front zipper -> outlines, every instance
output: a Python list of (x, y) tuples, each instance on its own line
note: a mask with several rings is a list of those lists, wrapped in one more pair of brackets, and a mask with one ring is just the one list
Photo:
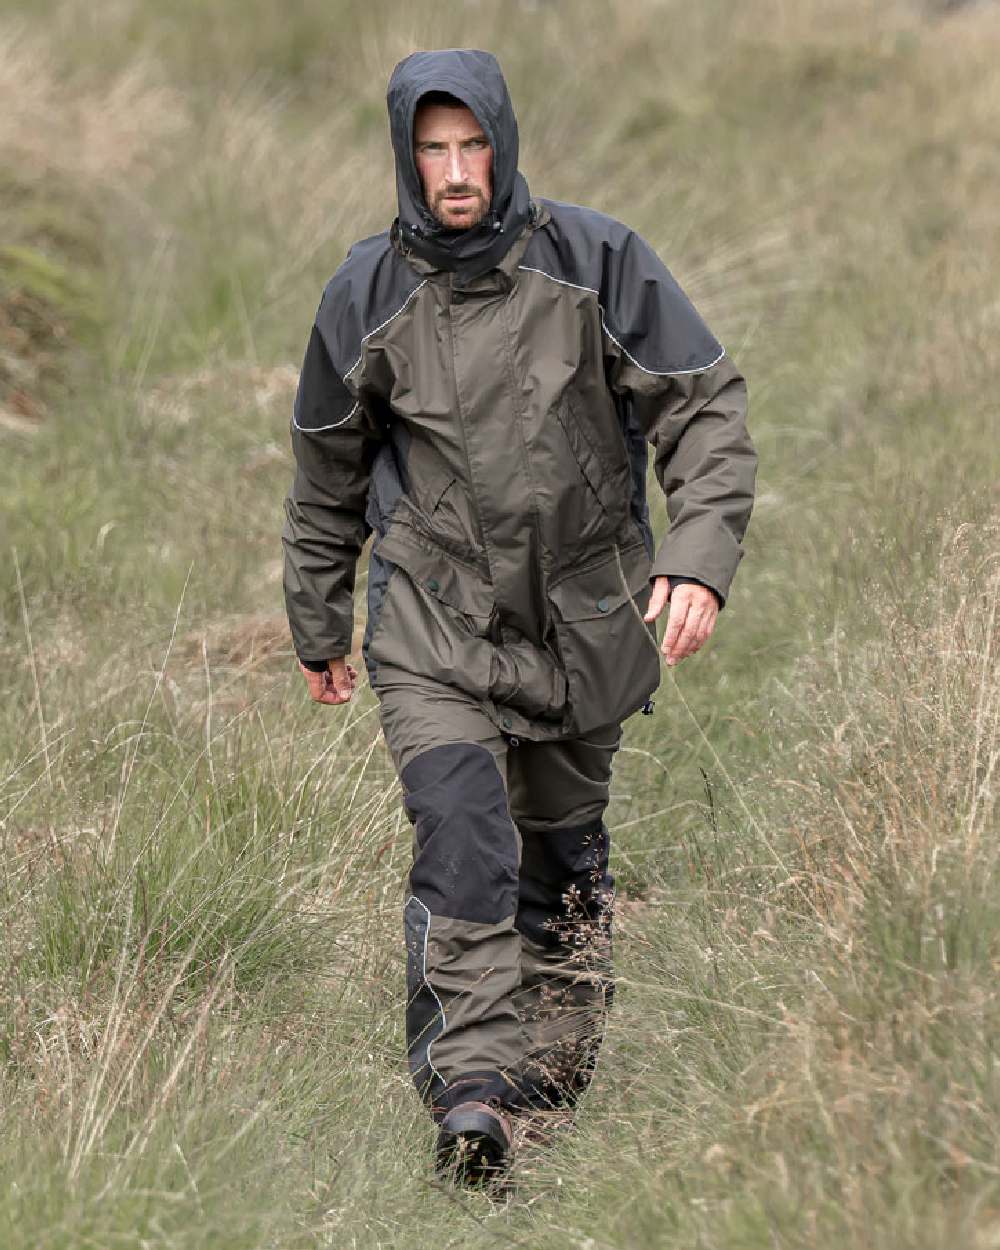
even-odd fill
[(489, 552), (489, 548), (474, 480), (469, 452), (464, 418), (458, 384), (458, 366), (455, 348), (455, 334), (452, 311), (452, 294), (454, 290), (454, 274), (450, 274), (448, 284), (448, 306), (449, 340), (452, 358), (452, 377), (454, 385), (457, 422), (467, 473), (466, 473), (469, 489), (469, 499), (475, 522), (478, 537), (482, 543), (490, 584), (493, 585), (493, 575)]

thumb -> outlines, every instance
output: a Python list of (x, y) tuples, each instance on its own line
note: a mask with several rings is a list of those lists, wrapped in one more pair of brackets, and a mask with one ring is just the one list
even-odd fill
[(644, 618), (645, 622), (655, 621), (670, 597), (670, 585), (667, 577), (663, 576), (655, 578), (653, 591)]

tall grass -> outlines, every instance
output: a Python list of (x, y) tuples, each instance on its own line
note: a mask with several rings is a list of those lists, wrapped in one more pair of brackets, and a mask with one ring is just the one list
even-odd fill
[[(0, 18), (0, 659), (6, 679), (0, 713), (0, 1243), (6, 1247), (520, 1246), (557, 1247), (992, 1246), (998, 1237), (996, 1032), (998, 448), (993, 407), (999, 18), (994, 7), (824, 2), (455, 5), (175, 4), (46, 2)], [(428, 1166), (431, 1131), (402, 1064), (402, 898), (411, 840), (369, 692), (336, 713), (308, 704), (295, 668), (280, 599), (279, 505), (291, 471), (286, 424), (304, 338), (323, 284), (353, 240), (387, 225), (394, 199), (381, 96), (393, 62), (414, 47), (466, 45), (497, 50), (519, 109), (524, 167), (534, 191), (618, 214), (654, 242), (748, 375), (763, 475), (746, 560), (710, 648), (663, 681), (654, 717), (630, 721), (612, 785), (618, 993), (597, 1078), (572, 1133), (517, 1160), (515, 1193), (505, 1205), (440, 1188)]]

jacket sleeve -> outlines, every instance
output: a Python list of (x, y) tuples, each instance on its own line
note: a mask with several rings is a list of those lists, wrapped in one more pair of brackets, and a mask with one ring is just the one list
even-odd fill
[(334, 366), (321, 329), (314, 323), (306, 351), (293, 410), (290, 433), (296, 468), (293, 481), (285, 502), (282, 541), (284, 556), (284, 597), (295, 650), (301, 659), (319, 661), (346, 656), (351, 650), (353, 631), (353, 599), (357, 559), (371, 530), (364, 519), (372, 462), (382, 436), (362, 397), (350, 391)]
[(607, 259), (604, 297), (607, 376), (612, 389), (629, 397), (632, 417), (654, 448), (654, 470), (665, 495), (670, 527), (654, 559), (650, 575), (698, 581), (715, 591), (723, 605), (743, 552), (742, 543), (753, 504), (757, 458), (747, 427), (747, 390), (745, 381), (651, 247), (632, 231)]

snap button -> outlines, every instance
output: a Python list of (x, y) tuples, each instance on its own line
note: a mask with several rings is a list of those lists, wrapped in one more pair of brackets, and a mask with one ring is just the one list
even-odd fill
[(426, 583), (428, 589), (433, 593), (437, 593), (440, 587), (437, 579), (431, 578)]
[(465, 296), (460, 292), (454, 292), (452, 298), (452, 302), (455, 304), (461, 304), (465, 302)]
[(502, 727), (509, 730), (512, 726), (512, 721), (508, 716), (504, 716), (501, 721)]
[(608, 612), (610, 606), (609, 599), (603, 597), (597, 601), (596, 606), (597, 610), (603, 613)]

